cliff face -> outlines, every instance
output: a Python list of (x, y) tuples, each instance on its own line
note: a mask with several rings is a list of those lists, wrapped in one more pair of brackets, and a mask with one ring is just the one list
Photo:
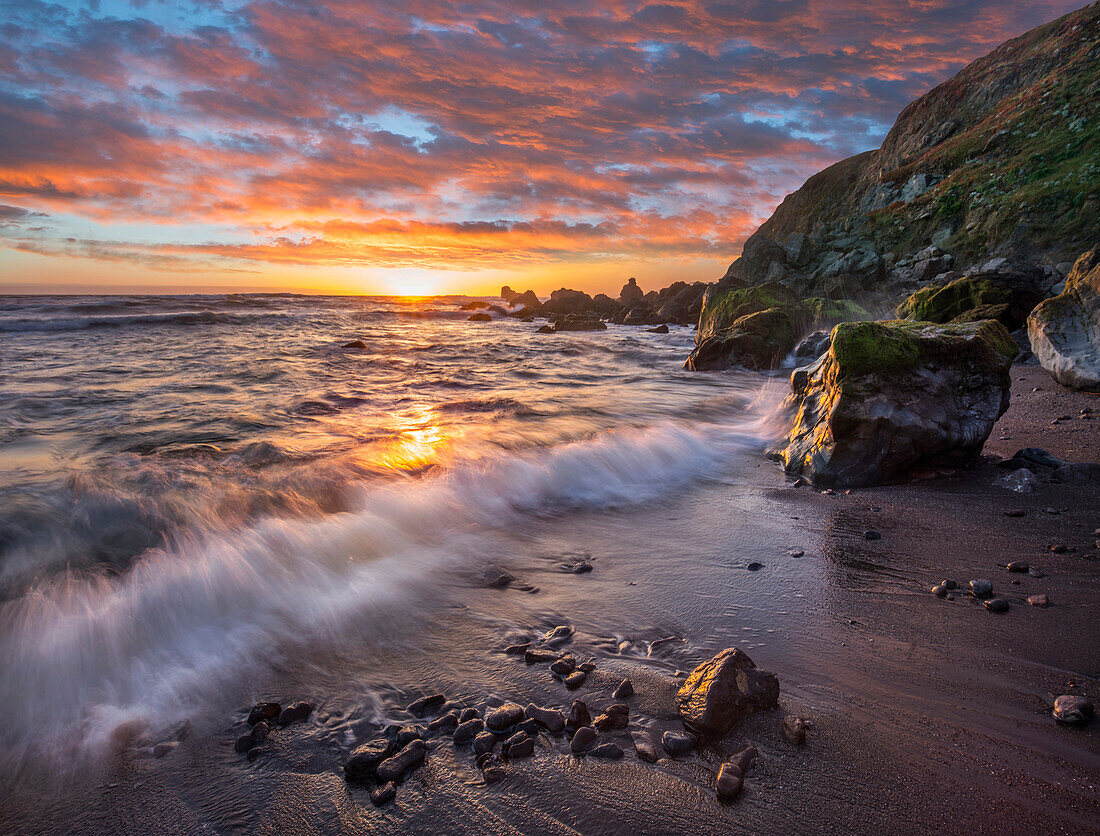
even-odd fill
[(811, 177), (802, 188), (789, 196), (749, 240), (721, 282), (725, 285), (747, 285), (779, 280), (804, 295), (843, 296), (872, 291), (894, 301), (950, 270), (961, 271), (1001, 257), (998, 266), (1030, 274), (1036, 284), (1056, 285), (1068, 272), (1078, 254), (1094, 245), (1100, 223), (1100, 2), (1092, 4), (1006, 43), (905, 108), (880, 148), (844, 160)]

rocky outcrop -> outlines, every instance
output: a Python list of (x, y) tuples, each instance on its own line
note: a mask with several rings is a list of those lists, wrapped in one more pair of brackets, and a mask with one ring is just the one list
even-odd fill
[(752, 659), (738, 648), (728, 648), (699, 666), (690, 674), (676, 696), (676, 707), (684, 724), (698, 733), (719, 736), (727, 734), (742, 717), (755, 711), (776, 708), (779, 695), (779, 682), (773, 674), (758, 670)]
[(773, 369), (793, 350), (807, 331), (833, 325), (841, 321), (870, 318), (868, 312), (855, 303), (818, 298), (800, 300), (793, 290), (780, 282), (771, 282), (741, 289), (720, 283), (710, 287), (705, 294), (696, 337), (696, 347), (685, 363), (686, 368), (698, 371), (720, 369), (736, 365), (757, 369)]
[(797, 368), (791, 378), (792, 392), (783, 405), (793, 421), (789, 434), (768, 453), (781, 462), (789, 473), (805, 476), (817, 486), (865, 486), (898, 479), (916, 466), (963, 465), (978, 455), (996, 420), (1008, 408), (1010, 383), (1009, 370), (1018, 348), (1000, 322), (988, 320), (975, 323), (939, 325), (905, 321), (845, 323), (833, 329), (829, 351), (810, 366)]
[(786, 199), (748, 241), (722, 281), (738, 287), (778, 280), (802, 295), (848, 296), (873, 291), (894, 302), (949, 271), (970, 272), (996, 257), (1011, 264), (1042, 267), (1048, 289), (1064, 279), (1070, 261), (1094, 243), (1095, 230), (1100, 226), (1100, 190), (1095, 148), (1100, 147), (1100, 77), (1097, 44), (1100, 37), (1100, 6), (1094, 3), (1000, 46), (905, 108), (880, 148), (846, 159), (816, 174)]
[(898, 318), (939, 323), (958, 323), (997, 319), (1011, 331), (1023, 326), (1029, 313), (1042, 298), (1033, 281), (1034, 277), (1019, 273), (978, 272), (942, 283), (935, 283), (916, 292), (899, 305), (897, 311)]
[(635, 277), (630, 277), (626, 285), (623, 286), (618, 298), (618, 302), (622, 305), (628, 305), (639, 301), (644, 297), (644, 293), (638, 285)]
[(571, 314), (583, 314), (593, 309), (593, 298), (582, 291), (562, 288), (552, 292), (549, 300), (543, 304), (542, 309), (544, 314), (550, 317), (557, 315), (563, 316)]
[(1033, 310), (1027, 321), (1030, 344), (1042, 367), (1064, 386), (1100, 393), (1100, 248), (1085, 253), (1075, 263), (1062, 294), (1047, 300)]

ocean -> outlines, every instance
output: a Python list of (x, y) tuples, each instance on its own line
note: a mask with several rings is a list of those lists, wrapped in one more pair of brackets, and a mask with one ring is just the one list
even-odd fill
[[(662, 507), (709, 483), (729, 479), (737, 453), (759, 452), (776, 430), (771, 416), (784, 382), (746, 373), (696, 374), (681, 369), (694, 340), (691, 328), (673, 327), (667, 335), (615, 324), (600, 332), (537, 334), (538, 322), (468, 322), (467, 296), (424, 299), (251, 294), (211, 296), (45, 296), (0, 298), (0, 661), (0, 748), (13, 771), (59, 751), (94, 757), (136, 721), (152, 733), (211, 711), (226, 693), (259, 693), (272, 671), (313, 665), (351, 631), (384, 643), (411, 614), (431, 616), (437, 578), (535, 559), (535, 532), (574, 530), (597, 517)], [(452, 608), (463, 592), (445, 595)]]

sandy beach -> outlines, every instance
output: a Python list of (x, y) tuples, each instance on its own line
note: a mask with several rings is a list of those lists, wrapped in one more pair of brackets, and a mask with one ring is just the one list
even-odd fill
[[(8, 833), (385, 833), (405, 831), (448, 833), (889, 832), (1092, 832), (1100, 821), (1100, 741), (1095, 723), (1083, 728), (1060, 727), (1050, 715), (1055, 694), (1097, 692), (1100, 652), (1095, 645), (1100, 574), (1094, 531), (1100, 524), (1100, 497), (1088, 486), (1047, 484), (1024, 496), (993, 485), (1003, 474), (993, 460), (1024, 446), (1043, 446), (1060, 456), (1097, 449), (1100, 420), (1076, 418), (1048, 433), (1050, 420), (1091, 407), (1096, 398), (1063, 392), (1031, 366), (1013, 368), (1013, 406), (995, 430), (982, 462), (966, 472), (901, 485), (834, 494), (790, 487), (776, 466), (749, 452), (734, 476), (647, 509), (535, 521), (527, 530), (499, 534), (491, 560), (518, 578), (508, 589), (485, 588), (479, 568), (440, 569), (423, 579), (423, 614), (333, 636), (307, 667), (281, 668), (272, 647), (273, 671), (221, 699), (194, 723), (170, 758), (119, 756), (92, 771), (4, 795), (0, 815)], [(631, 727), (659, 734), (680, 728), (672, 699), (687, 670), (729, 645), (740, 647), (781, 680), (780, 710), (750, 717), (730, 736), (681, 758), (642, 763), (625, 731), (610, 734), (627, 752), (620, 762), (573, 757), (563, 735), (541, 735), (534, 756), (509, 763), (504, 782), (485, 787), (471, 753), (443, 736), (431, 737), (425, 766), (408, 774), (395, 802), (379, 810), (364, 789), (345, 782), (340, 766), (350, 746), (387, 721), (412, 722), (401, 706), (430, 692), (478, 708), (505, 700), (566, 708), (578, 697), (596, 714), (623, 678), (632, 680)], [(576, 627), (569, 649), (597, 665), (582, 688), (570, 693), (541, 665), (528, 666), (502, 648), (561, 623)], [(251, 763), (232, 748), (251, 700), (314, 700), (312, 718), (272, 733), (262, 755)], [(726, 806), (714, 798), (714, 775), (723, 759), (749, 741), (761, 750), (740, 799)], [(938, 600), (928, 589), (943, 579), (987, 578), (1012, 606), (1005, 614), (989, 613), (964, 593)], [(787, 713), (812, 722), (804, 747), (784, 742), (778, 726)], [(1005, 563), (1025, 559), (1044, 576), (1008, 574)], [(581, 576), (562, 569), (583, 556), (595, 567)], [(1027, 595), (1047, 593), (1049, 608), (1027, 606)]]

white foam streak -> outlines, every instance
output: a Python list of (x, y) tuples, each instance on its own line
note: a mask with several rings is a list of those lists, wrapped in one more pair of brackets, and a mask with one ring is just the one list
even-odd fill
[(148, 553), (122, 576), (69, 575), (42, 585), (0, 609), (0, 704), (0, 746), (9, 754), (71, 745), (75, 736), (96, 751), (120, 722), (141, 716), (163, 724), (179, 719), (275, 648), (290, 649), (356, 628), (385, 634), (390, 611), (415, 606), (428, 592), (420, 580), (427, 570), (480, 551), (473, 547), (481, 531), (509, 527), (527, 515), (544, 516), (652, 501), (722, 469), (737, 449), (760, 449), (768, 428), (758, 421), (735, 427), (711, 427), (702, 431), (680, 423), (623, 431), (542, 450), (490, 456), (458, 464), (437, 476), (364, 490), (360, 510), (311, 521), (274, 519), (231, 535), (181, 544), (171, 551)]

